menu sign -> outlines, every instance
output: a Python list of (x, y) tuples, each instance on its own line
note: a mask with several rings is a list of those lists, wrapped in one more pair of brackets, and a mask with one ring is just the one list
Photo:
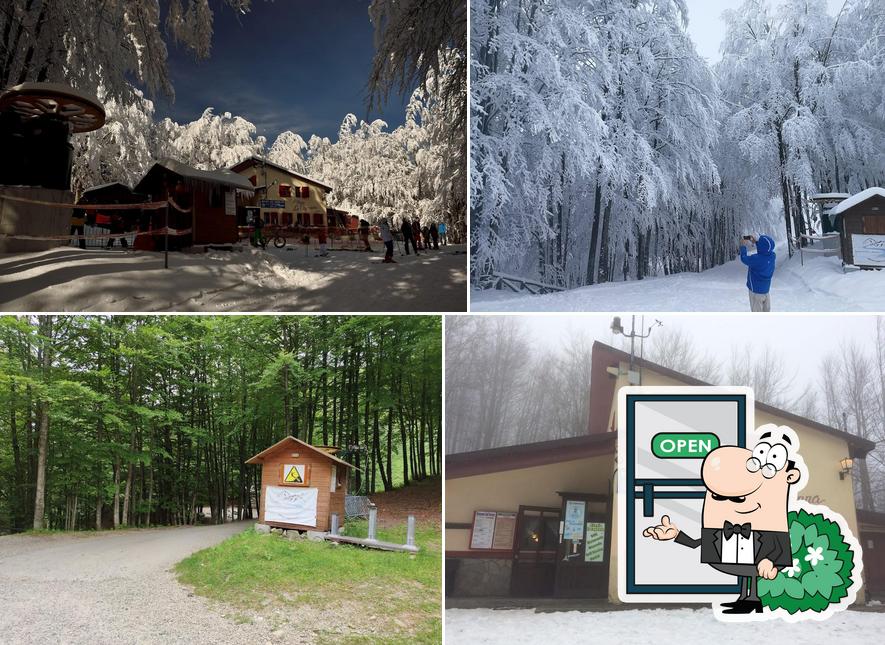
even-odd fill
[(512, 512), (498, 512), (496, 518), (492, 548), (496, 550), (509, 550), (513, 548), (516, 520), (517, 514)]
[(470, 549), (506, 550), (510, 551), (513, 547), (517, 515), (518, 514), (513, 512), (475, 511), (470, 544)]
[(470, 545), (470, 549), (491, 549), (493, 544), (495, 522), (497, 513), (493, 512), (477, 511), (474, 515), (474, 519)]

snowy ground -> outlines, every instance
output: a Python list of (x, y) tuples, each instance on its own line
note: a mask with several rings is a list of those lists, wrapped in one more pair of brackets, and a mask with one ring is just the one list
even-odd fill
[(246, 247), (240, 251), (214, 251), (199, 254), (170, 253), (170, 270), (163, 269), (163, 253), (114, 250), (83, 250), (67, 247), (38, 253), (0, 254), (0, 310), (11, 312), (58, 311), (110, 312), (123, 311), (209, 311), (213, 312), (288, 311), (405, 311), (416, 312), (465, 311), (467, 294), (465, 247), (453, 245), (418, 256), (396, 256), (397, 264), (382, 264), (383, 254), (375, 244), (375, 253), (334, 251), (324, 258), (305, 253), (303, 246), (263, 251)]
[[(686, 273), (639, 281), (608, 283), (557, 293), (535, 296), (495, 290), (471, 291), (471, 311), (749, 311), (745, 266), (736, 260), (701, 273)], [(855, 271), (843, 272), (840, 259), (836, 257), (806, 256), (803, 267), (797, 254), (788, 261), (786, 250), (782, 247), (777, 249), (779, 261), (771, 289), (772, 311), (885, 311), (885, 271)]]
[(445, 612), (445, 640), (448, 645), (510, 644), (565, 643), (651, 643), (689, 645), (708, 645), (712, 643), (789, 643), (880, 643), (885, 625), (885, 613), (844, 611), (824, 621), (808, 621), (793, 624), (766, 621), (748, 624), (728, 624), (717, 621), (709, 608), (699, 609), (660, 609), (599, 612), (578, 612), (536, 613), (532, 610), (450, 609)]

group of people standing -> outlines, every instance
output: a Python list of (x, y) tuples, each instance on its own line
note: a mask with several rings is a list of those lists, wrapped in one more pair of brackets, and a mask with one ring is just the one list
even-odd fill
[(405, 254), (409, 255), (409, 245), (411, 245), (415, 255), (419, 255), (418, 250), (439, 250), (440, 242), (443, 246), (447, 245), (446, 236), (446, 225), (442, 222), (438, 224), (435, 222), (425, 225), (422, 229), (420, 222), (416, 219), (411, 222), (407, 219), (404, 219), (400, 228), (405, 249)]
[[(404, 217), (400, 229), (406, 256), (410, 254), (410, 244), (416, 256), (420, 255), (419, 251), (439, 250), (440, 244), (447, 246), (447, 229), (444, 222), (432, 222), (422, 228), (419, 219), (410, 220)], [(380, 234), (386, 248), (384, 263), (395, 263), (393, 257), (394, 237), (390, 227), (390, 223), (387, 218), (382, 218), (379, 224)]]

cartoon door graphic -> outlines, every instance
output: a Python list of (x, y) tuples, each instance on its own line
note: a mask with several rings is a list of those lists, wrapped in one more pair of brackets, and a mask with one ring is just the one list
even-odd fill
[(701, 562), (699, 551), (671, 542), (658, 541), (641, 536), (645, 528), (659, 523), (663, 515), (668, 515), (672, 524), (692, 537), (700, 537), (705, 489), (701, 477), (701, 465), (706, 454), (720, 445), (746, 446), (747, 427), (753, 427), (753, 392), (746, 388), (684, 388), (622, 387), (619, 413), (622, 426), (619, 447), (619, 512), (623, 536), (619, 551), (623, 552), (618, 592), (623, 601), (685, 600), (688, 595), (699, 601), (720, 594), (739, 592), (737, 577), (726, 575)]

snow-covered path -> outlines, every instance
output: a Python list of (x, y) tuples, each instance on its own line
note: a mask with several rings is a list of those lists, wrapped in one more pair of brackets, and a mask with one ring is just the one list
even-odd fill
[(789, 643), (821, 643), (860, 644), (880, 642), (885, 623), (885, 613), (844, 611), (824, 621), (807, 621), (792, 624), (781, 621), (767, 621), (745, 624), (730, 624), (716, 621), (710, 609), (676, 609), (624, 610), (604, 612), (578, 612), (536, 613), (532, 610), (450, 609), (445, 612), (445, 640), (448, 645), (567, 643), (653, 643), (687, 645), (707, 645), (711, 643)]
[[(535, 296), (495, 290), (471, 291), (471, 311), (749, 311), (745, 266), (736, 260), (701, 273), (685, 273), (639, 281), (607, 283), (564, 292)], [(772, 282), (772, 311), (836, 312), (853, 311), (885, 311), (885, 271), (855, 271), (843, 272), (840, 259), (833, 257), (806, 257), (803, 267), (797, 254), (792, 259), (780, 261)], [(786, 259), (786, 251), (779, 247), (777, 255)]]
[(376, 243), (374, 253), (334, 251), (321, 259), (301, 246), (262, 251), (248, 247), (240, 251), (215, 251), (200, 254), (170, 253), (170, 270), (163, 269), (163, 254), (142, 251), (86, 250), (66, 247), (38, 253), (0, 254), (0, 310), (11, 312), (64, 311), (101, 312), (134, 311), (229, 311), (233, 312), (370, 311), (442, 312), (466, 310), (467, 290), (465, 247), (453, 245), (418, 256), (396, 256), (397, 264), (384, 264)]

